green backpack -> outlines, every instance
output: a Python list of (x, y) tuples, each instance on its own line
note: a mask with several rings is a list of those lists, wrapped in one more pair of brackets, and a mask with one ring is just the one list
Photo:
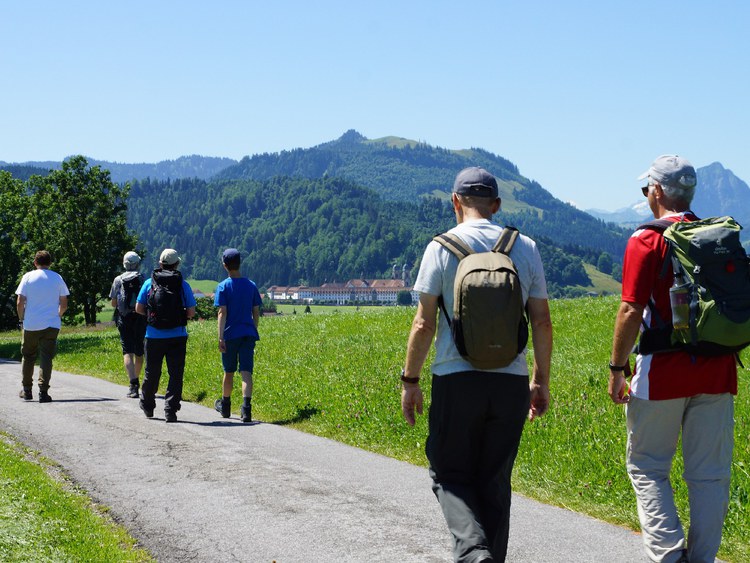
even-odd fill
[(457, 236), (451, 233), (440, 234), (432, 238), (459, 259), (454, 285), (454, 308), (452, 321), (440, 296), (438, 302), (450, 326), (453, 340), (461, 356), (478, 369), (494, 369), (508, 366), (526, 346), (528, 339), (528, 323), (522, 297), (520, 280), (515, 266), (509, 254), (519, 233), (514, 227), (505, 227), (491, 251), (476, 253)]
[(738, 236), (742, 227), (732, 217), (724, 216), (688, 222), (673, 222), (666, 220), (655, 220), (640, 226), (663, 232), (668, 249), (661, 275), (665, 276), (668, 264), (673, 264), (674, 284), (670, 290), (670, 299), (672, 306), (672, 323), (665, 323), (657, 313), (653, 301), (649, 304), (657, 326), (648, 328), (642, 333), (638, 348), (639, 353), (647, 354), (670, 350), (685, 350), (692, 354), (712, 356), (735, 353), (750, 344), (750, 263)]

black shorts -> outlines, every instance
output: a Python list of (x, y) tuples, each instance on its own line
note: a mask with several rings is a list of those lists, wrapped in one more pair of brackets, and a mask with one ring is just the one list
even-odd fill
[(124, 317), (118, 316), (117, 326), (119, 331), (122, 350), (122, 354), (134, 354), (138, 356), (144, 356), (144, 341), (147, 324), (145, 316), (136, 313), (132, 313)]

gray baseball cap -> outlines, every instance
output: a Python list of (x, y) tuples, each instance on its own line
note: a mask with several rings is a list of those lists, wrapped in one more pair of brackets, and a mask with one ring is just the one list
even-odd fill
[(454, 181), (453, 192), (459, 194), (473, 196), (498, 198), (498, 185), (494, 176), (484, 169), (480, 167), (468, 167), (459, 172)]
[(180, 263), (181, 259), (178, 254), (176, 250), (167, 248), (161, 253), (160, 258), (160, 263), (170, 266)]
[(137, 253), (133, 251), (129, 251), (124, 255), (123, 260), (123, 267), (127, 268), (129, 267), (133, 268), (137, 267), (140, 263), (141, 259)]
[(649, 178), (659, 184), (673, 187), (683, 189), (693, 188), (697, 182), (695, 169), (690, 162), (683, 158), (676, 155), (661, 155), (652, 164), (650, 168), (637, 178), (640, 180)]

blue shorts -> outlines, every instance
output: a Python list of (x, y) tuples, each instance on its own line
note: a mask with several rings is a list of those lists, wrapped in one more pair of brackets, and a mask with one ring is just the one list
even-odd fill
[(225, 341), (226, 351), (221, 354), (222, 358), (222, 365), (225, 373), (232, 373), (236, 372), (239, 364), (239, 371), (245, 371), (253, 373), (254, 361), (254, 349), (256, 341), (252, 336), (246, 336)]

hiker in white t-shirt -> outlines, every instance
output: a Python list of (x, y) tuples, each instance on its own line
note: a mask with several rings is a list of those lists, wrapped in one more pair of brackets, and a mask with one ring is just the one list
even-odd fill
[(57, 339), (61, 325), (61, 318), (67, 308), (69, 291), (62, 277), (57, 273), (49, 269), (52, 263), (51, 254), (44, 249), (36, 253), (34, 260), (35, 270), (26, 273), (22, 278), (16, 291), (18, 319), (23, 323), (21, 346), (22, 360), (22, 389), (20, 393), (21, 398), (28, 401), (32, 400), (33, 373), (36, 360), (39, 355), (39, 402), (44, 403), (53, 401), (48, 392), (50, 385), (52, 362), (56, 352)]
[[(524, 346), (504, 367), (478, 369), (461, 355), (452, 337), (448, 311), (454, 311), (454, 286), (459, 260), (436, 240), (427, 245), (413, 289), (421, 294), (408, 341), (405, 366), (402, 372), (402, 412), (407, 422), (414, 426), (416, 413), (422, 414), (423, 399), (419, 381), (423, 365), (434, 339), (436, 352), (432, 367), (431, 403), (426, 451), (434, 491), (453, 537), (453, 553), (455, 562), (504, 561), (507, 549), (511, 496), (511, 474), (527, 415), (532, 419), (545, 414), (549, 404), (549, 377), (552, 342), (552, 331), (544, 272), (536, 244), (529, 238), (519, 234), (509, 254), (518, 272), (523, 304), (527, 309), (532, 331), (534, 367), (530, 378)], [(448, 233), (456, 236), (475, 253), (490, 251), (506, 229), (490, 221), (500, 206), (497, 180), (483, 168), (471, 167), (460, 171), (455, 180), (451, 198), (458, 225)]]

